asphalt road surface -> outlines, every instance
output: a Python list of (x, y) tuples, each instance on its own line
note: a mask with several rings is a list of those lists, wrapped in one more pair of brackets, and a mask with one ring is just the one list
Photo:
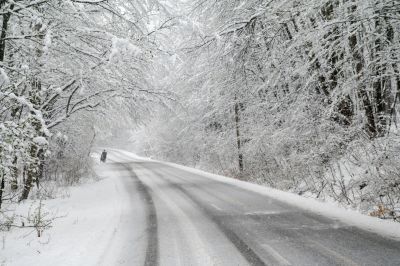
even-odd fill
[[(350, 265), (400, 265), (400, 242), (383, 237), (282, 203), (266, 196), (180, 169), (162, 163), (129, 159), (124, 154), (117, 151), (110, 151), (110, 160), (106, 163), (112, 171), (118, 171), (132, 185), (128, 186), (132, 193), (139, 194), (142, 208), (135, 214), (143, 217), (145, 232), (141, 242), (144, 251), (140, 264), (149, 266), (166, 265), (176, 266), (183, 265)], [(132, 231), (139, 227), (132, 226)]]

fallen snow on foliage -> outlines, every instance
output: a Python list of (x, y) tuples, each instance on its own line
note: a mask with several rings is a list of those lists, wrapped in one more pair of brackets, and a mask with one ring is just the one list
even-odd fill
[(9, 83), (9, 78), (7, 74), (6, 73), (3, 68), (0, 68), (0, 86), (7, 86)]
[(130, 40), (116, 37), (114, 36), (112, 39), (112, 45), (111, 52), (109, 56), (109, 60), (111, 61), (115, 57), (118, 55), (121, 56), (136, 56), (140, 54), (142, 52), (140, 48), (132, 43)]
[(40, 146), (44, 146), (48, 145), (48, 141), (43, 137), (35, 137), (33, 140), (34, 143)]

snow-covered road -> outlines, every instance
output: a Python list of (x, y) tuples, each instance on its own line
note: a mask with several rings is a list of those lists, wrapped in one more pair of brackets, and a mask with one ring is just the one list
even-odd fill
[[(332, 219), (277, 200), (271, 197), (235, 185), (228, 181), (212, 178), (204, 174), (168, 164), (140, 159), (126, 152), (114, 150), (109, 154), (110, 159), (107, 164), (108, 173), (118, 173), (127, 183), (126, 190), (140, 198), (141, 208), (135, 211), (136, 221), (144, 221), (144, 225), (132, 225), (132, 234), (146, 236), (139, 239), (135, 246), (137, 250), (127, 254), (135, 254), (134, 262), (132, 257), (120, 258), (120, 263), (125, 262), (129, 265), (306, 265), (400, 265), (400, 241), (395, 239), (400, 232), (394, 231), (392, 239), (360, 229), (353, 225), (345, 223), (346, 219)], [(394, 225), (390, 229), (398, 231), (400, 227)], [(366, 224), (361, 218), (360, 225)]]
[[(247, 265), (400, 265), (400, 224), (381, 220), (281, 191), (211, 174), (177, 165), (149, 160), (121, 150), (110, 150), (107, 164), (97, 164), (96, 171), (101, 179), (70, 188), (70, 197), (50, 199), (43, 202), (47, 211), (62, 217), (55, 220), (52, 228), (46, 230), (41, 238), (37, 238), (32, 228), (16, 229), (0, 234), (0, 265), (55, 265), (59, 266), (92, 265), (110, 266), (117, 265), (149, 266), (166, 265), (176, 266)], [(30, 208), (31, 202), (27, 202), (18, 208)]]

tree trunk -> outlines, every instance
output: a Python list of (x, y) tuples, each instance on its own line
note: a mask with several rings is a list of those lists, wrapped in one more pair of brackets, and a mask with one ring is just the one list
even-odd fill
[(43, 178), (44, 176), (45, 156), (44, 151), (41, 147), (38, 152), (37, 157), (39, 161), (38, 170), (37, 175), (35, 181), (37, 188), (39, 189), (40, 182)]
[(396, 64), (392, 64), (395, 76), (396, 76), (395, 84), (396, 90), (394, 97), (393, 102), (391, 105), (390, 116), (388, 130), (388, 134), (390, 131), (392, 124), (393, 121), (397, 127), (396, 107), (397, 103), (400, 99), (400, 73), (399, 66)]
[(12, 163), (11, 172), (11, 189), (15, 191), (16, 190), (18, 189), (18, 171), (17, 164), (18, 160), (17, 156), (14, 156), (14, 159)]
[[(36, 180), (37, 176), (38, 169), (37, 168), (37, 163), (35, 162), (28, 166), (27, 171), (27, 177), (25, 180), (23, 190), (21, 195), (19, 201), (26, 200), (28, 197), (34, 181)], [(32, 158), (36, 158), (38, 149), (36, 145), (34, 144), (31, 145), (30, 155)]]
[(3, 194), (5, 187), (5, 178), (3, 173), (0, 169), (1, 184), (0, 182), (0, 211), (1, 209), (2, 204), (3, 202)]
[[(7, 33), (9, 21), (11, 17), (11, 13), (9, 12), (3, 15), (3, 22), (0, 37), (0, 62), (4, 62), (6, 45), (6, 41), (5, 38), (7, 37)], [(14, 8), (14, 4), (13, 3), (10, 7), (10, 11), (11, 10)]]
[[(28, 166), (27, 171), (27, 177), (24, 183), (24, 187), (19, 201), (27, 199), (34, 182), (38, 185), (39, 180), (41, 177), (40, 175), (44, 173), (41, 170), (41, 164), (43, 164), (40, 157), (43, 151), (36, 143), (32, 143), (30, 147), (30, 156), (32, 161), (30, 165)], [(30, 102), (37, 110), (40, 105), (40, 98), (39, 94), (41, 90), (41, 82), (35, 76), (31, 86), (31, 90), (29, 94), (30, 98), (29, 97)], [(33, 118), (32, 124), (38, 137), (42, 135), (41, 131), (42, 127), (41, 123), (35, 118)], [(34, 113), (31, 114), (34, 115)]]
[(240, 173), (242, 173), (244, 169), (243, 160), (242, 146), (240, 128), (240, 104), (237, 100), (237, 96), (235, 96), (235, 118), (236, 132), (236, 136), (238, 152), (238, 164)]
[[(7, 35), (8, 24), (11, 16), (11, 12), (9, 12), (3, 15), (3, 21), (1, 29), (0, 40), (0, 62), (4, 62), (5, 53), (6, 45), (6, 41), (5, 39)], [(1, 179), (0, 186), (0, 209), (3, 202), (3, 195), (5, 187), (5, 177), (3, 171), (0, 170), (0, 175)], [(0, 0), (0, 7), (2, 7), (6, 2), (6, 0)], [(10, 11), (14, 8), (14, 4), (13, 3), (10, 7)]]
[(390, 116), (390, 108), (389, 108), (391, 100), (390, 98), (391, 82), (391, 77), (385, 77), (387, 69), (387, 63), (383, 59), (381, 54), (387, 41), (381, 40), (384, 30), (386, 33), (386, 38), (389, 43), (392, 44), (394, 36), (392, 27), (388, 24), (386, 20), (382, 20), (378, 13), (378, 17), (375, 22), (376, 34), (378, 36), (375, 42), (374, 61), (376, 62), (375, 71), (375, 78), (373, 82), (373, 87), (375, 95), (376, 104), (377, 122), (377, 130), (379, 136), (384, 136), (388, 128), (388, 119)]
[[(349, 38), (349, 45), (352, 52), (352, 56), (353, 60), (356, 78), (358, 82), (357, 95), (362, 101), (367, 121), (367, 126), (366, 130), (368, 135), (371, 139), (375, 138), (377, 135), (377, 130), (375, 120), (374, 109), (367, 91), (366, 88), (365, 82), (361, 80), (361, 76), (363, 73), (364, 63), (362, 56), (362, 52), (360, 51), (359, 44), (358, 38), (357, 34), (360, 32), (355, 31)], [(352, 20), (351, 24), (354, 24), (356, 20), (353, 16), (357, 9), (357, 6), (354, 4), (351, 8), (351, 13), (352, 11), (351, 20)]]

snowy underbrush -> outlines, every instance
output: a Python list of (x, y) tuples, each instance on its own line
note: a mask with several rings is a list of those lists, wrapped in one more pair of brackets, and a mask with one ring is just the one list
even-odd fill
[(60, 214), (57, 212), (52, 211), (47, 208), (45, 200), (28, 200), (22, 204), (9, 204), (4, 212), (0, 213), (2, 221), (0, 228), (0, 230), (6, 233), (9, 232), (19, 232), (25, 235), (30, 235), (32, 234), (38, 237), (42, 236), (44, 231), (52, 227), (54, 221), (59, 218), (63, 218), (64, 214)]
[(58, 161), (57, 159), (49, 161), (48, 171), (45, 175), (45, 179), (50, 182), (62, 187), (66, 186), (70, 186), (81, 183), (83, 178), (89, 177), (92, 178), (96, 178), (96, 175), (93, 170), (92, 165), (90, 158), (86, 156), (82, 157), (75, 157), (65, 158), (63, 162)]
[(65, 217), (66, 213), (61, 210), (51, 210), (47, 208), (47, 204), (53, 200), (58, 200), (67, 199), (71, 196), (71, 187), (77, 187), (98, 179), (94, 176), (87, 176), (79, 178), (79, 183), (68, 184), (63, 181), (47, 180), (40, 183), (39, 188), (35, 187), (30, 195), (29, 199), (19, 203), (14, 201), (10, 201), (5, 204), (0, 212), (0, 231), (10, 232), (11, 231), (19, 231), (28, 234), (34, 233), (37, 237), (42, 237), (43, 231), (52, 227), (55, 220)]
[(70, 197), (70, 191), (71, 187), (81, 185), (98, 179), (93, 170), (90, 158), (85, 160), (77, 158), (65, 158), (62, 160), (48, 160), (44, 169), (44, 174), (42, 179), (33, 186), (28, 199), (21, 202), (18, 199), (22, 189), (22, 185), (13, 191), (9, 185), (6, 194), (10, 197), (4, 203), (0, 212), (0, 231), (4, 231), (19, 230), (28, 234), (35, 233), (38, 237), (42, 237), (43, 231), (52, 227), (55, 220), (64, 217), (65, 213), (47, 209), (47, 201), (65, 199)]
[(400, 159), (400, 138), (395, 135), (390, 137), (378, 139), (372, 142), (362, 143), (355, 141), (350, 144), (345, 155), (338, 161), (332, 163), (319, 184), (324, 187), (325, 196), (343, 204), (348, 205), (370, 215), (382, 218), (400, 221), (400, 166), (398, 163)]
[[(104, 265), (113, 265), (117, 263), (108, 263), (104, 255), (110, 250), (117, 255), (121, 248), (117, 245), (125, 241), (116, 241), (117, 249), (111, 249), (112, 239), (116, 234), (117, 228), (114, 228), (121, 218), (121, 212), (130, 208), (130, 195), (125, 190), (125, 185), (118, 176), (112, 176), (107, 169), (107, 165), (97, 165), (102, 175), (95, 180), (91, 177), (83, 177), (78, 185), (63, 187), (50, 198), (36, 200), (35, 196), (19, 204), (8, 205), (8, 211), (4, 212), (0, 219), (4, 219), (5, 215), (12, 218), (12, 226), (3, 226), (4, 231), (0, 231), (0, 265), (99, 265), (104, 261)], [(127, 235), (125, 231), (121, 233), (121, 239)]]
[[(51, 255), (53, 260), (62, 258), (57, 255), (57, 246), (61, 245), (64, 239), (75, 238), (79, 235), (70, 236), (70, 227), (77, 223), (79, 208), (79, 202), (85, 201), (85, 195), (95, 195), (89, 193), (88, 189), (93, 183), (97, 183), (99, 179), (96, 175), (92, 174), (79, 177), (79, 181), (72, 184), (61, 179), (57, 180), (55, 178), (43, 180), (39, 183), (39, 187), (34, 186), (28, 199), (21, 202), (12, 201), (8, 201), (4, 204), (0, 213), (0, 233), (1, 241), (0, 248), (2, 255), (0, 258), (0, 265), (28, 265), (33, 256), (39, 256), (50, 250), (54, 251)], [(72, 262), (71, 265), (77, 265)]]
[(287, 139), (280, 141), (269, 141), (269, 148), (258, 149), (247, 161), (247, 167), (242, 175), (247, 176), (247, 180), (257, 183), (296, 193), (304, 196), (316, 198), (331, 202), (335, 202), (344, 207), (354, 209), (366, 214), (384, 219), (392, 219), (400, 222), (400, 167), (398, 163), (400, 159), (400, 136), (394, 133), (371, 141), (362, 136), (340, 136), (333, 134), (328, 134), (317, 137), (307, 136), (303, 139), (299, 137), (292, 142)]

